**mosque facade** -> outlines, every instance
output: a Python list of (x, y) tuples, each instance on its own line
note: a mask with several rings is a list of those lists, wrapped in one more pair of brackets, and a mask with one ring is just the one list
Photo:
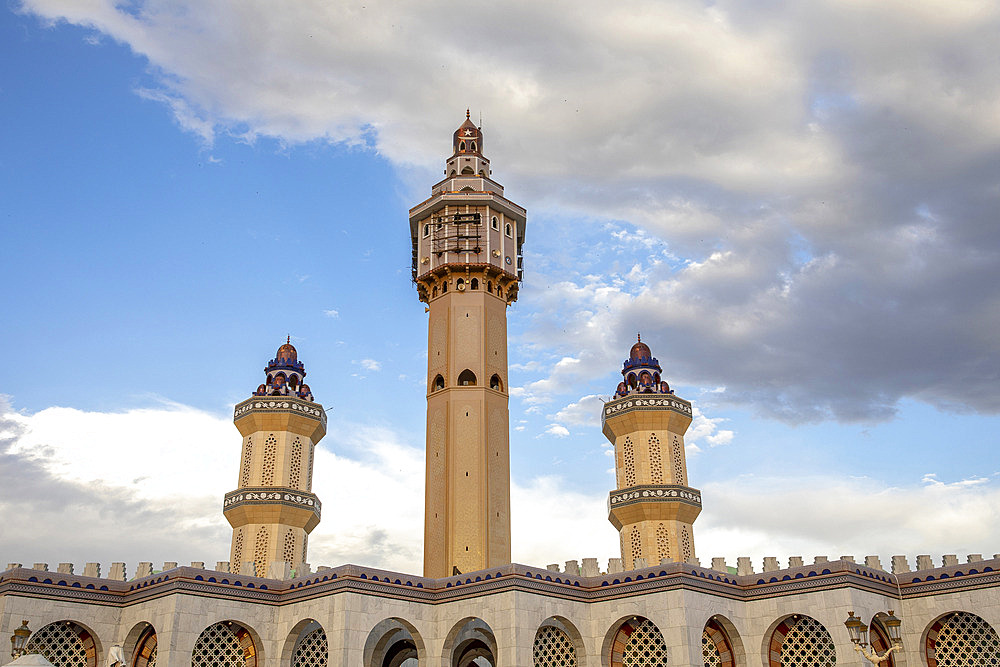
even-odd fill
[(425, 536), (423, 573), (418, 576), (356, 565), (311, 569), (307, 537), (321, 519), (321, 501), (312, 491), (314, 449), (326, 432), (326, 412), (314, 398), (296, 349), (286, 340), (265, 368), (265, 382), (234, 408), (234, 422), (242, 438), (237, 487), (223, 497), (223, 512), (233, 529), (229, 562), (133, 566), (59, 563), (9, 564), (0, 575), (0, 630), (14, 642), (29, 631), (24, 647), (0, 656), (2, 666), (24, 651), (59, 667), (473, 667), (815, 667), (879, 664), (889, 667), (976, 667), (1000, 664), (1000, 555), (945, 555), (940, 563), (897, 556), (884, 567), (877, 556), (765, 559), (702, 563), (696, 554), (694, 524), (701, 509), (701, 492), (688, 482), (683, 440), (694, 413), (690, 402), (674, 394), (648, 344), (637, 339), (622, 367), (622, 381), (602, 410), (602, 430), (614, 447), (616, 486), (608, 495), (608, 519), (620, 534), (621, 554), (605, 563), (591, 557), (537, 568), (510, 562), (510, 513), (507, 309), (518, 297), (527, 211), (506, 197), (483, 153), (483, 132), (467, 118), (455, 133), (443, 179), (409, 214), (414, 284), (428, 311)]

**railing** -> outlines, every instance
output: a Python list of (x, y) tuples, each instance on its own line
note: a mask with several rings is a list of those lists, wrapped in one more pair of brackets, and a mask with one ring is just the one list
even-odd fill
[(277, 503), (312, 509), (319, 516), (321, 509), (321, 502), (315, 494), (296, 490), (285, 487), (246, 487), (225, 494), (223, 506), (224, 510), (243, 504), (260, 504)]
[(327, 422), (326, 411), (318, 404), (292, 397), (278, 396), (270, 397), (253, 397), (236, 405), (234, 409), (234, 419), (254, 410), (267, 411), (291, 410), (319, 420), (325, 427)]

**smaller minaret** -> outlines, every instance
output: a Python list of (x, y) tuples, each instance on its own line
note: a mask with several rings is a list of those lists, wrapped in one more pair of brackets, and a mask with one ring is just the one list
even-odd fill
[(315, 445), (326, 435), (326, 417), (324, 409), (314, 401), (310, 388), (303, 382), (306, 372), (288, 338), (265, 368), (266, 382), (258, 387), (251, 398), (238, 404), (234, 411), (234, 422), (244, 439), (237, 490), (225, 494), (223, 513), (233, 528), (230, 562), (233, 573), (252, 569), (257, 576), (270, 576), (272, 563), (285, 561), (294, 570), (300, 571), (307, 558), (307, 536), (320, 521), (321, 504), (317, 496), (311, 493)]
[(622, 557), (626, 569), (634, 569), (636, 559), (642, 558), (649, 567), (664, 561), (687, 562), (696, 557), (692, 525), (701, 510), (701, 492), (688, 486), (684, 448), (684, 435), (692, 420), (692, 403), (676, 396), (662, 378), (660, 365), (639, 337), (622, 369), (623, 378), (613, 399), (605, 404), (602, 415), (603, 433), (614, 444), (617, 487), (609, 496), (609, 519), (619, 532)]

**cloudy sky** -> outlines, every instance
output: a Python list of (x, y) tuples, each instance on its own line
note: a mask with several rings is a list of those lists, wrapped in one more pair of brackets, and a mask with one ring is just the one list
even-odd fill
[(1000, 385), (1000, 5), (986, 0), (559, 2), (290, 3), (213, 0), (10, 0), (0, 12), (0, 260), (4, 269), (0, 427), (0, 562), (221, 560), (228, 557), (229, 529), (221, 515), (221, 496), (236, 485), (240, 442), (230, 410), (263, 380), (262, 367), (289, 334), (331, 422), (315, 466), (325, 517), (310, 542), (313, 565), (350, 562), (418, 572), (421, 559), (426, 316), (409, 279), (408, 208), (430, 194), (467, 107), (482, 125), (495, 176), (529, 213), (522, 296), (509, 311), (514, 559), (532, 565), (618, 554), (604, 504), (615, 479), (598, 416), (638, 330), (660, 360), (666, 380), (699, 410), (687, 440), (690, 482), (703, 491), (705, 508), (695, 527), (698, 556), (829, 556), (1000, 552)]

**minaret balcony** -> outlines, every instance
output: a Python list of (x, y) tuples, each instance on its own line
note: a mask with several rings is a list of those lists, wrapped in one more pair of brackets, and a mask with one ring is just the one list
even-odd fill
[(308, 532), (319, 523), (321, 516), (321, 502), (315, 494), (286, 487), (246, 487), (224, 494), (223, 512), (233, 526), (242, 525), (249, 523), (282, 523), (303, 528)]
[(693, 522), (703, 508), (700, 490), (682, 485), (637, 485), (613, 491), (609, 494), (607, 506), (610, 520), (617, 530), (621, 530), (622, 526), (644, 520), (661, 520), (676, 519), (688, 523)]
[[(614, 441), (616, 431), (621, 432), (644, 429), (670, 429), (673, 421), (678, 422), (676, 431), (683, 433), (693, 416), (693, 410), (690, 402), (672, 394), (640, 394), (633, 394), (609, 401), (604, 406), (602, 413), (602, 429), (606, 437)], [(680, 422), (685, 422), (682, 429)]]
[(309, 438), (315, 443), (326, 434), (327, 417), (325, 410), (317, 403), (290, 396), (255, 396), (236, 405), (234, 409), (234, 421), (244, 438), (254, 432), (268, 430), (286, 430)]

